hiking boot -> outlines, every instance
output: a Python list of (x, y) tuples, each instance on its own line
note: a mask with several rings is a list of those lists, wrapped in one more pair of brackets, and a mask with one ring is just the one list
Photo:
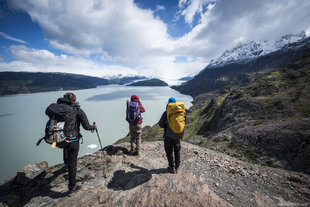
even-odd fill
[(138, 156), (139, 155), (139, 151), (135, 151), (133, 154), (133, 155)]
[(169, 173), (170, 173), (174, 174), (174, 170), (173, 167), (168, 167), (167, 169)]
[(175, 174), (179, 173), (178, 172), (178, 167), (175, 167)]
[(69, 192), (68, 190), (69, 195), (77, 191), (82, 187), (80, 186), (75, 185), (74, 187), (69, 187)]

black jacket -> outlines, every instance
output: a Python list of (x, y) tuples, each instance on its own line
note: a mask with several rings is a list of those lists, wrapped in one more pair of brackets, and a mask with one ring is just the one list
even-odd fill
[(174, 133), (170, 127), (169, 126), (167, 118), (167, 112), (165, 111), (162, 115), (158, 123), (160, 127), (164, 129), (164, 137), (167, 138), (176, 139), (180, 139), (182, 138), (184, 134), (184, 129), (182, 133)]
[(96, 129), (95, 126), (91, 125), (89, 122), (87, 117), (85, 113), (80, 107), (78, 103), (74, 103), (71, 101), (67, 99), (63, 98), (59, 98), (57, 101), (58, 104), (63, 103), (65, 103), (74, 107), (77, 109), (77, 114), (76, 118), (77, 128), (76, 128), (78, 136), (80, 136), (77, 138), (81, 138), (83, 136), (80, 133), (80, 124), (86, 130), (94, 130)]

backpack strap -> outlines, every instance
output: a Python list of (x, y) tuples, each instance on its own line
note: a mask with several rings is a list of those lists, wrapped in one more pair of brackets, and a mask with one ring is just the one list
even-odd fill
[(36, 144), (38, 147), (44, 138), (45, 140), (45, 137), (40, 138), (37, 142)]
[(57, 124), (57, 120), (55, 120), (54, 125), (53, 141), (53, 145), (52, 143), (51, 148), (55, 148), (56, 146), (56, 134)]

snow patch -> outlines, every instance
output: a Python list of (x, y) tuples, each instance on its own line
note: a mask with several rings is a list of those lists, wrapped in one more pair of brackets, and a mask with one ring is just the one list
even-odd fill
[(230, 50), (226, 50), (219, 58), (211, 60), (208, 66), (208, 67), (221, 66), (225, 65), (226, 64), (237, 62), (247, 62), (253, 59), (270, 53), (280, 49), (286, 45), (289, 44), (302, 40), (307, 37), (305, 32), (301, 32), (301, 33), (293, 35), (286, 35), (281, 37), (281, 39), (274, 41), (271, 40), (267, 41), (252, 41), (249, 43), (245, 44), (241, 44), (234, 48)]
[(98, 147), (96, 144), (92, 144), (87, 147), (89, 149), (94, 149)]

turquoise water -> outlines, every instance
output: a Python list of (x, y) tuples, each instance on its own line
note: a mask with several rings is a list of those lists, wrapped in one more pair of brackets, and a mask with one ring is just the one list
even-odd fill
[[(27, 164), (44, 161), (48, 162), (49, 166), (64, 162), (62, 161), (62, 149), (53, 149), (42, 140), (40, 146), (35, 145), (38, 139), (44, 136), (44, 130), (48, 118), (45, 114), (46, 107), (51, 103), (56, 102), (58, 98), (63, 96), (67, 91), (58, 91), (56, 92), (50, 92), (0, 97), (0, 164), (1, 168), (0, 175), (0, 181), (15, 173), (21, 168)], [(126, 136), (129, 130), (128, 124), (125, 120), (126, 102), (133, 94), (138, 95), (146, 111), (143, 115), (143, 126), (156, 124), (166, 107), (167, 101), (171, 96), (175, 97), (178, 101), (183, 101), (187, 109), (191, 106), (192, 99), (190, 96), (184, 95), (168, 87), (137, 87), (115, 86), (104, 86), (92, 89), (73, 91), (77, 95), (77, 100), (87, 115), (90, 123), (96, 122), (103, 147), (114, 143), (118, 140)], [(85, 131), (81, 126), (81, 131), (84, 143), (80, 145), (79, 157), (97, 151), (100, 147), (96, 133)], [(97, 148), (89, 149), (90, 145), (97, 145)]]

